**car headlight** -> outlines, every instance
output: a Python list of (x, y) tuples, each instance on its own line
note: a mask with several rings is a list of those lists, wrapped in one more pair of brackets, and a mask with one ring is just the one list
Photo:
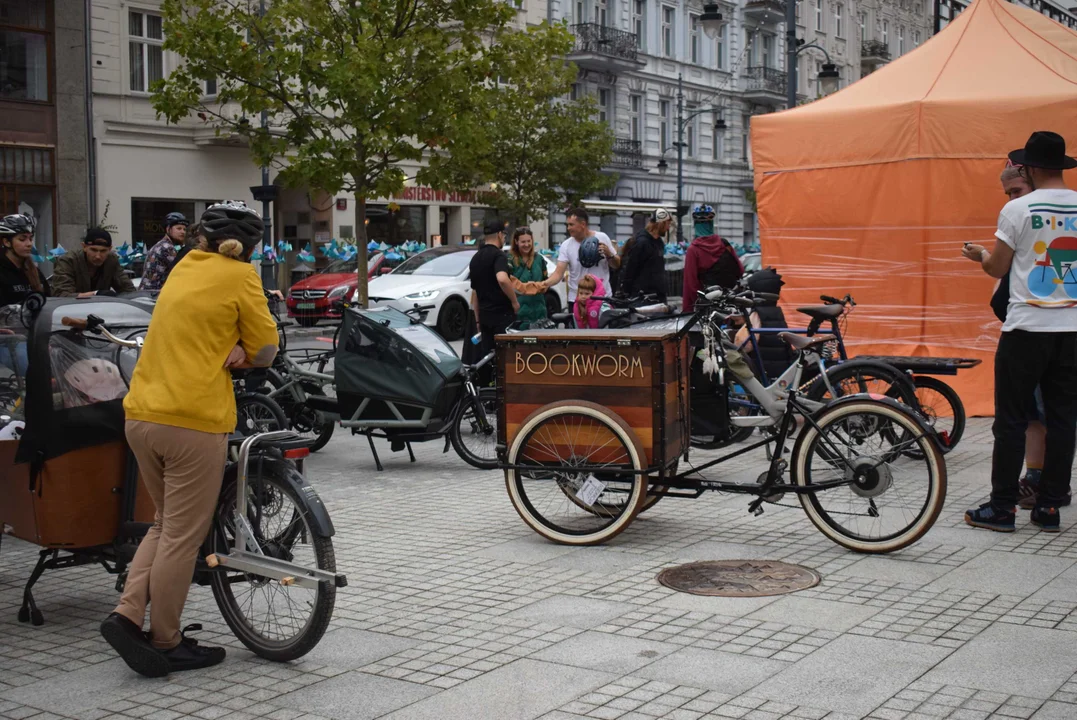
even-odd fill
[(440, 292), (439, 290), (427, 290), (403, 296), (401, 299), (408, 300), (427, 300), (436, 298)]
[(351, 288), (347, 285), (342, 285), (332, 289), (328, 294), (327, 299), (332, 300), (340, 297), (345, 295), (349, 290)]

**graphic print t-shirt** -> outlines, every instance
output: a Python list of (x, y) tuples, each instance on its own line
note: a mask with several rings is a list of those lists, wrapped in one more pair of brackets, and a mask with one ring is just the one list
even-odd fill
[(1077, 332), (1077, 191), (1066, 189), (1041, 189), (1007, 203), (1000, 213), (996, 237), (1014, 250), (1014, 257), (1010, 272), (1010, 292), (1009, 305), (1003, 331), (1020, 330), (1036, 332)]

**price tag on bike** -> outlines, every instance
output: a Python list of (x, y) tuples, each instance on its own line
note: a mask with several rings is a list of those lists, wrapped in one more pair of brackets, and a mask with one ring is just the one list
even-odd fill
[(577, 499), (588, 507), (593, 506), (600, 496), (606, 490), (606, 485), (600, 481), (593, 475), (589, 475), (587, 479), (582, 485), (577, 493)]

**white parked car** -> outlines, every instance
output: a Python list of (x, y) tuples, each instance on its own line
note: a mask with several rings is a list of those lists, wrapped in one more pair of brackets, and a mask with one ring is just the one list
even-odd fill
[[(476, 246), (454, 245), (432, 248), (411, 257), (388, 273), (374, 278), (368, 285), (369, 304), (371, 308), (389, 306), (405, 312), (417, 306), (429, 308), (424, 324), (435, 327), (446, 340), (456, 340), (463, 337), (470, 309), (471, 288), (470, 283), (469, 264), (476, 251)], [(548, 315), (567, 307), (565, 284), (561, 283), (546, 294)], [(540, 256), (547, 265), (548, 274), (552, 274), (557, 265), (550, 259)]]

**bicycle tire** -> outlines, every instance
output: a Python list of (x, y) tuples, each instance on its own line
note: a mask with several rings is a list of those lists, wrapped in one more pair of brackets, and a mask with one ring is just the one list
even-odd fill
[(289, 425), (287, 417), (280, 405), (272, 399), (265, 395), (257, 392), (242, 392), (235, 395), (237, 421), (236, 432), (241, 435), (248, 436), (254, 433), (288, 429)]
[[(854, 384), (849, 388), (860, 393), (873, 391), (867, 384), (874, 379), (883, 381), (883, 386), (875, 389), (882, 390), (878, 394), (892, 397), (916, 412), (920, 411), (914, 385), (905, 373), (885, 363), (866, 360), (851, 360), (827, 367), (826, 377), (837, 392), (839, 383), (850, 381)], [(826, 401), (829, 390), (821, 375), (813, 380), (804, 394), (808, 399), (820, 402)], [(854, 393), (842, 392), (839, 396)]]
[[(475, 410), (470, 397), (466, 398), (460, 407), (449, 429), (449, 438), (453, 448), (460, 457), (471, 466), (481, 470), (489, 470), (498, 468), (498, 461), (496, 453), (497, 439), (497, 401), (496, 388), (487, 387), (479, 389), (479, 403), (485, 408), (493, 407), (493, 418), (492, 433), (489, 438), (489, 454), (483, 455), (473, 452), (467, 445), (463, 436), (463, 424), (468, 421), (469, 412), (473, 414)], [(487, 410), (486, 415), (489, 421), (490, 414)]]
[[(237, 600), (235, 588), (245, 582), (266, 587), (273, 581), (243, 573), (216, 572), (210, 573), (210, 585), (216, 602), (226, 623), (238, 639), (254, 653), (269, 660), (283, 662), (295, 660), (305, 655), (319, 643), (329, 625), (335, 604), (336, 588), (332, 583), (321, 582), (313, 593), (310, 616), (294, 637), (280, 640), (266, 637), (263, 633), (268, 623), (263, 623), (260, 630), (247, 616), (244, 609), (247, 605)], [(248, 475), (248, 488), (252, 498), (248, 500), (248, 515), (254, 498), (266, 495), (265, 488), (268, 484), (273, 491), (289, 498), (295, 509), (288, 526), (298, 521), (303, 525), (298, 532), (287, 532), (290, 547), (285, 550), (290, 556), (295, 549), (295, 540), (308, 540), (318, 569), (330, 572), (336, 572), (335, 554), (331, 538), (315, 535), (304, 519), (311, 514), (305, 498), (295, 493), (282, 474), (293, 470), (287, 464), (280, 462), (257, 463), (252, 461)], [(231, 478), (223, 487), (209, 535), (204, 545), (206, 554), (214, 553), (227, 554), (230, 549), (228, 522), (234, 509), (236, 491), (235, 480)], [(290, 601), (290, 593), (302, 591), (304, 599), (311, 593), (310, 589), (280, 586), (279, 593), (288, 594), (290, 607), (300, 606)], [(274, 551), (268, 543), (260, 543), (263, 551)], [(253, 612), (254, 602), (253, 594), (249, 607)]]
[[(877, 507), (876, 499), (886, 497), (894, 488), (893, 466), (895, 462), (908, 461), (909, 457), (897, 449), (884, 452), (882, 461), (864, 454), (865, 436), (860, 437), (854, 445), (846, 445), (857, 454), (851, 454), (840, 473), (852, 482), (840, 486), (798, 495), (800, 503), (812, 524), (832, 541), (852, 551), (874, 554), (893, 552), (916, 542), (930, 530), (944, 507), (947, 483), (945, 462), (933, 438), (924, 434), (919, 419), (906, 408), (894, 403), (865, 397), (828, 406), (818, 411), (799, 434), (790, 456), (791, 482), (802, 487), (811, 486), (814, 475), (810, 460), (818, 452), (823, 472), (838, 470), (833, 450), (820, 448), (829, 428), (833, 428), (829, 442), (842, 430), (848, 435), (855, 435), (855, 428), (869, 428), (889, 443), (902, 442), (907, 437), (919, 447), (928, 473), (926, 495), (914, 518), (900, 529), (877, 538), (870, 538), (844, 525), (838, 517), (871, 518), (867, 526), (881, 525), (882, 511)], [(823, 507), (822, 499), (836, 496), (846, 497), (859, 508), (868, 507), (865, 512), (829, 511)], [(900, 509), (886, 509), (888, 519), (910, 507), (899, 491), (894, 490), (893, 497), (900, 501)], [(849, 468), (856, 464), (865, 476), (857, 480), (848, 476)], [(867, 422), (850, 419), (857, 414), (874, 414), (874, 420)], [(902, 426), (897, 432), (883, 429), (892, 424)]]
[[(580, 510), (578, 499), (564, 492), (564, 482), (579, 481), (579, 472), (573, 473), (566, 460), (558, 456), (559, 461), (538, 459), (560, 450), (556, 447), (580, 434), (568, 429), (569, 418), (576, 417), (591, 425), (590, 432), (602, 434), (619, 443), (621, 452), (607, 446), (596, 452), (597, 443), (591, 443), (584, 456), (570, 452), (570, 458), (579, 462), (581, 467), (597, 464), (613, 455), (618, 462), (607, 461), (611, 475), (617, 475), (617, 470), (643, 470), (645, 455), (631, 429), (623, 420), (600, 405), (582, 401), (560, 401), (541, 407), (526, 418), (512, 443), (507, 456), (509, 465), (533, 463), (547, 467), (552, 478), (537, 477), (542, 471), (507, 470), (505, 476), (510, 500), (523, 521), (540, 535), (554, 542), (570, 545), (593, 545), (602, 543), (621, 533), (634, 519), (647, 493), (647, 479), (641, 475), (633, 475), (626, 481), (615, 480), (620, 487), (614, 492), (626, 499), (615, 511), (609, 509), (602, 513)], [(553, 485), (550, 494), (564, 499), (562, 506), (567, 512), (580, 511), (574, 516), (561, 520), (550, 516), (551, 501), (538, 502), (537, 491), (547, 486)], [(530, 442), (546, 427), (552, 427), (557, 437), (553, 444), (536, 440), (534, 449)], [(608, 501), (599, 503), (606, 508), (615, 508), (615, 504)], [(612, 482), (601, 489), (603, 495)]]
[[(929, 376), (918, 375), (913, 377), (913, 382), (917, 391), (921, 413), (938, 432), (938, 419), (945, 416), (945, 409), (941, 415), (940, 410), (948, 406), (953, 425), (939, 434), (939, 447), (943, 454), (950, 452), (962, 438), (966, 423), (966, 414), (963, 403), (955, 390), (942, 380)], [(931, 402), (930, 393), (938, 393), (941, 402)]]

